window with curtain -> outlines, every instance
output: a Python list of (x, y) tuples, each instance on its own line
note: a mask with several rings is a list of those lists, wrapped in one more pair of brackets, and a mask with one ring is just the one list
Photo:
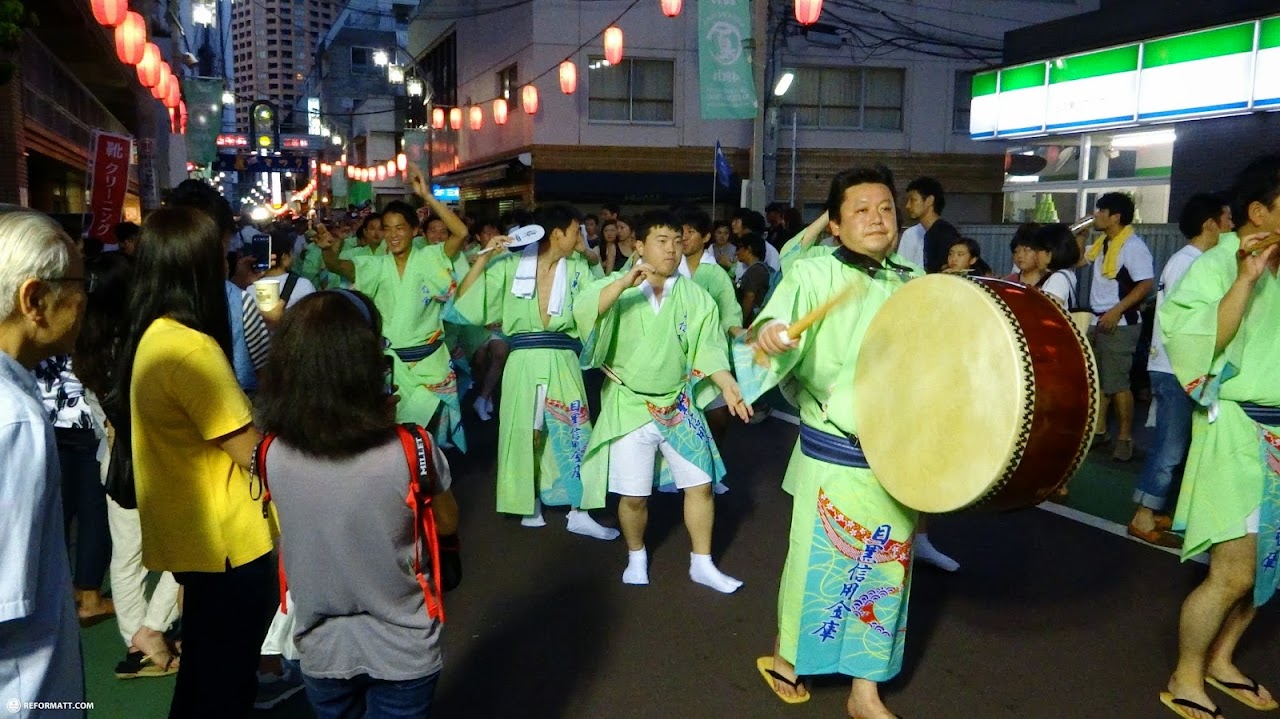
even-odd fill
[(957, 133), (968, 134), (970, 130), (970, 118), (972, 99), (972, 84), (975, 72), (971, 70), (962, 70), (955, 73), (953, 109), (953, 132)]
[(791, 90), (784, 98), (782, 107), (796, 112), (797, 124), (802, 127), (824, 129), (902, 130), (903, 124), (903, 109), (905, 72), (899, 68), (840, 68), (800, 67), (795, 70), (796, 77)]
[(588, 65), (588, 89), (589, 119), (593, 121), (668, 124), (674, 122), (674, 60), (665, 60), (625, 58), (617, 65), (611, 65), (599, 57), (590, 57)]

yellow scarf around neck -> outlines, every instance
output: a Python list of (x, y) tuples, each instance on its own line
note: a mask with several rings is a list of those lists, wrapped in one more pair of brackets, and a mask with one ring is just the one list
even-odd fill
[(1108, 279), (1115, 279), (1120, 269), (1119, 260), (1123, 246), (1133, 234), (1132, 224), (1124, 228), (1116, 237), (1108, 242), (1105, 233), (1087, 250), (1086, 259), (1090, 262), (1094, 262), (1102, 253), (1105, 245), (1106, 253), (1103, 260), (1102, 275)]

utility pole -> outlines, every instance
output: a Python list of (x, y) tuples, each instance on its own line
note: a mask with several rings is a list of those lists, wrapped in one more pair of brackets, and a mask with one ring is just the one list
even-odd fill
[(751, 163), (748, 199), (747, 205), (762, 212), (766, 204), (765, 157), (766, 124), (769, 108), (767, 79), (769, 63), (770, 25), (772, 15), (769, 8), (770, 0), (752, 0), (752, 60), (757, 100), (760, 107), (753, 122), (752, 142), (750, 150)]

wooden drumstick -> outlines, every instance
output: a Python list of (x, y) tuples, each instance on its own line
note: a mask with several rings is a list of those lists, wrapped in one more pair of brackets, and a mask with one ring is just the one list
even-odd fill
[(1256, 255), (1260, 253), (1264, 250), (1274, 245), (1280, 244), (1280, 233), (1266, 233), (1272, 235), (1263, 240), (1255, 247), (1250, 250), (1239, 249), (1237, 253), (1238, 257), (1242, 259), (1245, 254), (1251, 254)]
[[(786, 334), (792, 342), (798, 340), (803, 333), (837, 306), (843, 303), (859, 290), (858, 285), (854, 282), (787, 327)], [(757, 349), (755, 355), (756, 364), (768, 365), (768, 356), (763, 350)]]

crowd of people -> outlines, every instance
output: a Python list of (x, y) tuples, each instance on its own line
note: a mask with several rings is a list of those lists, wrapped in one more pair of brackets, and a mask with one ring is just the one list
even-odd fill
[[(116, 677), (177, 676), (170, 717), (239, 717), (303, 690), (318, 717), (380, 716), (392, 709), (427, 716), (439, 676), (446, 590), (458, 581), (457, 509), (446, 451), (466, 452), (465, 397), (480, 421), (498, 421), (497, 509), (536, 529), (562, 507), (568, 532), (627, 545), (622, 583), (648, 585), (647, 508), (653, 491), (682, 493), (691, 582), (728, 595), (743, 586), (711, 560), (715, 505), (726, 470), (719, 450), (733, 423), (759, 418), (765, 393), (782, 387), (800, 411), (800, 437), (781, 486), (793, 498), (791, 532), (779, 591), (776, 646), (756, 663), (768, 687), (787, 704), (807, 701), (806, 675), (852, 676), (847, 712), (862, 719), (892, 719), (878, 688), (902, 667), (913, 558), (954, 572), (959, 565), (930, 543), (923, 517), (884, 492), (857, 441), (852, 375), (869, 321), (898, 288), (929, 271), (984, 278), (994, 274), (978, 245), (941, 217), (946, 194), (936, 179), (916, 178), (901, 199), (912, 226), (899, 234), (899, 197), (888, 169), (868, 166), (833, 177), (824, 213), (806, 226), (789, 206), (736, 211), (726, 223), (691, 205), (624, 216), (615, 204), (585, 216), (569, 204), (552, 203), (494, 218), (467, 218), (437, 201), (411, 170), (411, 202), (265, 226), (238, 218), (207, 183), (185, 181), (138, 227), (121, 226), (117, 248), (78, 247), (53, 220), (20, 208), (0, 212), (0, 554), (0, 668), (0, 688), (30, 701), (84, 698), (78, 627), (115, 618), (125, 649)], [(1254, 708), (1276, 708), (1272, 695), (1233, 664), (1234, 650), (1257, 608), (1274, 593), (1280, 525), (1280, 389), (1266, 370), (1280, 355), (1266, 312), (1280, 297), (1272, 235), (1280, 230), (1280, 157), (1251, 163), (1226, 196), (1195, 195), (1181, 211), (1179, 226), (1188, 241), (1155, 278), (1151, 251), (1133, 229), (1134, 201), (1119, 192), (1098, 198), (1090, 239), (1061, 223), (1017, 228), (1007, 280), (1036, 288), (1065, 310), (1085, 314), (1104, 399), (1093, 441), (1121, 462), (1133, 460), (1133, 371), (1146, 302), (1155, 289), (1156, 325), (1147, 367), (1157, 403), (1156, 430), (1139, 483), (1129, 532), (1144, 541), (1212, 554), (1211, 573), (1182, 609), (1180, 661), (1161, 700), (1185, 719), (1218, 717), (1205, 681)], [(859, 299), (793, 333), (797, 321), (851, 286)], [(604, 375), (598, 406), (586, 390), (584, 370)], [(1188, 462), (1175, 514), (1167, 511), (1182, 458)], [(1091, 273), (1088, 298), (1077, 297), (1077, 268)], [(617, 530), (600, 514), (617, 494)]]

